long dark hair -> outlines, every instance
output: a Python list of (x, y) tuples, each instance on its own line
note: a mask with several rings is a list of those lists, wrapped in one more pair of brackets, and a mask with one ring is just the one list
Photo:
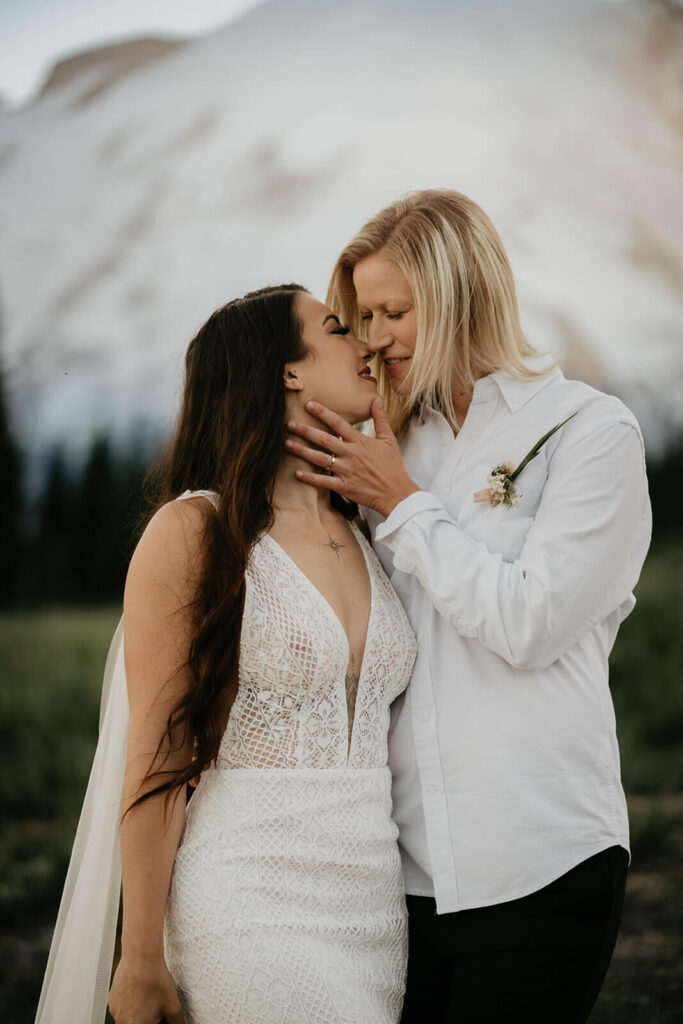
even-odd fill
[[(193, 625), (187, 661), (191, 680), (189, 689), (172, 709), (152, 764), (140, 787), (151, 779), (166, 779), (136, 798), (129, 808), (164, 790), (168, 797), (216, 760), (226, 719), (237, 692), (240, 635), (245, 596), (245, 572), (252, 545), (273, 523), (272, 498), (276, 477), (283, 456), (286, 408), (283, 375), (285, 364), (305, 358), (307, 352), (294, 304), (297, 293), (306, 290), (299, 284), (285, 284), (253, 291), (215, 311), (191, 341), (186, 354), (184, 390), (175, 434), (153, 473), (156, 495), (148, 516), (187, 490), (210, 489), (219, 494), (218, 508), (208, 514), (203, 535), (203, 565), (192, 605)], [(180, 731), (183, 744), (189, 730), (194, 739), (194, 755), (183, 767), (174, 770), (152, 769), (167, 739), (171, 750)], [(357, 511), (357, 507), (334, 496), (331, 501), (350, 519)]]

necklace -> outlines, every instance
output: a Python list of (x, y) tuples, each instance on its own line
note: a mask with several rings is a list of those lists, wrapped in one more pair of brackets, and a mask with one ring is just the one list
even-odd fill
[(334, 539), (328, 534), (328, 543), (322, 546), (329, 547), (334, 552), (340, 562), (341, 561), (341, 557), (339, 553), (340, 549), (344, 548), (346, 545), (342, 544), (338, 542)]

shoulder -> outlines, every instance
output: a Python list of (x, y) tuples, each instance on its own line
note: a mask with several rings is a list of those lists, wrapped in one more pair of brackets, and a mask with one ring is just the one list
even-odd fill
[(638, 423), (634, 414), (623, 401), (616, 396), (602, 391), (582, 381), (567, 379), (560, 372), (529, 404), (530, 408), (543, 405), (556, 408), (562, 413), (565, 409), (580, 412), (583, 420), (627, 423), (638, 428)]
[(131, 560), (126, 585), (127, 590), (133, 585), (151, 585), (189, 584), (197, 577), (201, 568), (205, 529), (213, 511), (212, 503), (204, 497), (198, 495), (182, 500), (176, 499), (167, 503), (157, 510), (148, 523), (136, 547)]
[(542, 412), (545, 421), (560, 422), (568, 417), (573, 416), (557, 439), (559, 444), (561, 439), (578, 441), (592, 437), (607, 435), (637, 438), (639, 446), (643, 448), (642, 433), (637, 418), (624, 402), (616, 396), (601, 391), (581, 381), (569, 380), (560, 374), (549, 386), (538, 394), (535, 400), (528, 404), (528, 411), (535, 418), (539, 418)]
[(602, 492), (606, 481), (626, 494), (642, 493), (644, 503), (647, 490), (647, 474), (644, 442), (639, 424), (633, 412), (617, 397), (600, 391), (580, 381), (573, 381), (560, 377), (547, 391), (543, 401), (529, 402), (527, 407), (534, 420), (533, 435), (537, 438), (559, 423), (568, 420), (546, 443), (544, 460), (551, 480), (564, 481), (564, 485), (588, 493), (594, 488)]

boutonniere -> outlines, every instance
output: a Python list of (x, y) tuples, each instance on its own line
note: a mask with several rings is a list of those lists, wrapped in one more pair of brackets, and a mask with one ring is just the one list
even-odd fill
[(494, 467), (487, 479), (490, 486), (474, 493), (473, 500), (477, 502), (489, 502), (492, 507), (501, 504), (509, 508), (519, 506), (519, 497), (513, 483), (526, 466), (538, 453), (548, 439), (577, 413), (575, 412), (545, 434), (532, 448), (516, 468), (508, 460)]

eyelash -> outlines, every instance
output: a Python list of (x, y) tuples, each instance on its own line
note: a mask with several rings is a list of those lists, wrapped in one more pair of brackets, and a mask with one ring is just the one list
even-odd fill
[[(397, 313), (386, 313), (387, 319), (392, 320), (398, 320), (404, 315), (402, 311)], [(360, 320), (367, 321), (372, 319), (372, 314), (363, 314)]]
[(347, 335), (350, 329), (347, 325), (343, 327), (341, 326), (330, 332), (333, 334), (342, 335)]

